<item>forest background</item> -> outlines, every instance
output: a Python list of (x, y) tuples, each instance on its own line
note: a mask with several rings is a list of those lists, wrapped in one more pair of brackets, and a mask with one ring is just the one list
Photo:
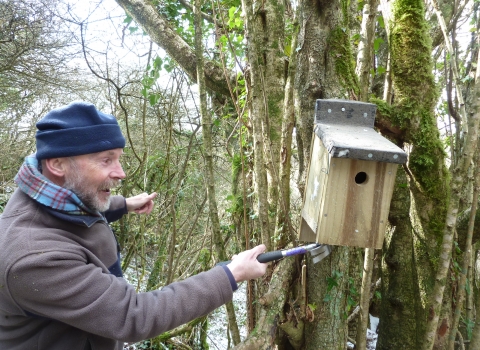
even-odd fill
[[(246, 283), (246, 320), (240, 320), (235, 304), (226, 305), (225, 337), (234, 349), (346, 349), (347, 340), (365, 350), (368, 312), (379, 316), (377, 349), (480, 349), (479, 228), (477, 209), (480, 178), (478, 173), (479, 73), (478, 40), (479, 36), (478, 1), (456, 0), (302, 0), (298, 1), (256, 0), (130, 0), (69, 2), (65, 0), (0, 0), (0, 213), (14, 188), (13, 178), (26, 155), (34, 152), (35, 122), (51, 109), (75, 100), (84, 100), (117, 117), (128, 140), (122, 163), (127, 175), (117, 193), (127, 196), (141, 192), (159, 192), (154, 212), (149, 217), (127, 216), (114, 226), (122, 249), (123, 268), (141, 291), (151, 290), (204, 270), (240, 251), (263, 242), (269, 250), (299, 246), (298, 232), (312, 137), (315, 100), (333, 98), (369, 102), (377, 104), (376, 130), (407, 152), (409, 161), (398, 170), (383, 249), (336, 247), (328, 257), (315, 266), (307, 256), (285, 259), (271, 265), (265, 278)], [(208, 318), (203, 318), (134, 346), (145, 349), (207, 349)], [(239, 334), (243, 323), (248, 335)]]

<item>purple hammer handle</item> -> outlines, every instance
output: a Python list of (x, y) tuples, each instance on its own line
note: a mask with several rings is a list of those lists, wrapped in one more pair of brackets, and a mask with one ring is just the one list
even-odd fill
[(303, 254), (307, 253), (307, 249), (304, 248), (306, 247), (296, 247), (294, 248), (293, 248), (283, 251), (283, 256), (290, 256), (294, 255)]

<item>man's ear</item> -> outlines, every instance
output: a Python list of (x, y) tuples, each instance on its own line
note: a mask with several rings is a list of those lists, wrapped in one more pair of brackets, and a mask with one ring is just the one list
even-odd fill
[(59, 185), (63, 185), (64, 180), (67, 169), (67, 158), (52, 158), (50, 159), (42, 160), (42, 167), (43, 175), (55, 183)]

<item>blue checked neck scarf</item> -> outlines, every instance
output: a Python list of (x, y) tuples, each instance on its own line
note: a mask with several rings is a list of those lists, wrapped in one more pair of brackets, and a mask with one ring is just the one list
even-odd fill
[(22, 191), (34, 200), (43, 205), (62, 212), (72, 215), (94, 216), (103, 217), (98, 211), (90, 209), (78, 198), (76, 194), (71, 191), (53, 183), (40, 173), (38, 166), (38, 161), (35, 155), (29, 155), (25, 160), (14, 179), (16, 183)]

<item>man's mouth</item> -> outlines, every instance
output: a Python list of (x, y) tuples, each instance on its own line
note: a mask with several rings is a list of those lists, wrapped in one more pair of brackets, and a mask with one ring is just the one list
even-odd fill
[(100, 186), (100, 191), (107, 194), (111, 194), (111, 189), (119, 186), (120, 185), (120, 181), (110, 180), (112, 181), (107, 181), (102, 185), (106, 187), (104, 187)]

